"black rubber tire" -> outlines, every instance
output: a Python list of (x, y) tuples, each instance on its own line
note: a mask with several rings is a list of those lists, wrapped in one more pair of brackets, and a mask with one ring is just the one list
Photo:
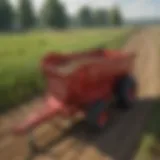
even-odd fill
[(106, 119), (106, 123), (105, 121), (104, 125), (100, 125), (98, 121), (100, 114), (105, 112), (108, 116), (107, 108), (107, 104), (105, 102), (101, 101), (98, 101), (94, 103), (91, 107), (88, 112), (88, 114), (86, 118), (87, 122), (92, 129), (97, 130), (101, 130), (105, 128), (108, 123), (108, 119)]
[[(121, 79), (120, 80), (117, 84), (116, 88), (116, 92), (115, 94), (117, 105), (119, 108), (128, 109), (132, 107), (133, 105), (134, 100), (135, 102), (136, 88), (136, 84), (135, 80), (132, 76), (128, 76), (128, 75), (126, 76)], [(133, 99), (129, 98), (129, 91), (130, 89), (134, 92), (133, 97)]]

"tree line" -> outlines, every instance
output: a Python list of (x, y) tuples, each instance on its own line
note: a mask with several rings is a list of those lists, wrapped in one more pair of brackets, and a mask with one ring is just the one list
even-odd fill
[(9, 0), (1, 0), (0, 3), (0, 30), (10, 30), (14, 28), (17, 28), (25, 30), (28, 29), (41, 26), (46, 27), (58, 29), (64, 29), (70, 27), (91, 27), (106, 26), (111, 25), (118, 26), (122, 24), (123, 23), (123, 19), (119, 9), (118, 6), (113, 7), (112, 9), (108, 11), (107, 9), (98, 9), (94, 10), (87, 6), (82, 7), (75, 16), (70, 16), (68, 15), (64, 5), (58, 0), (45, 0), (44, 4), (39, 14), (37, 16), (35, 13), (32, 2), (31, 0), (19, 0), (18, 7), (17, 5), (16, 9), (12, 6)]

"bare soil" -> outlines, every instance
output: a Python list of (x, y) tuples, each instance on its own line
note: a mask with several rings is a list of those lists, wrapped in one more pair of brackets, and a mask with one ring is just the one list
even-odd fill
[[(138, 97), (139, 98), (132, 109), (127, 112), (112, 109), (113, 113), (110, 123), (104, 132), (98, 133), (90, 132), (84, 122), (78, 122), (74, 125), (70, 125), (70, 121), (65, 121), (58, 118), (42, 126), (42, 127), (35, 131), (35, 135), (38, 145), (44, 147), (45, 145), (45, 152), (40, 152), (42, 153), (37, 155), (32, 159), (37, 160), (92, 160), (128, 160), (132, 159), (138, 146), (140, 137), (144, 129), (144, 126), (149, 115), (151, 107), (152, 107), (160, 94), (160, 89), (159, 80), (160, 76), (159, 69), (160, 68), (159, 57), (160, 45), (158, 39), (160, 36), (160, 29), (154, 28), (146, 28), (133, 35), (124, 47), (124, 51), (136, 52), (137, 56), (135, 66), (133, 73), (137, 80), (139, 86)], [(42, 106), (42, 102), (41, 98), (38, 98), (22, 106), (18, 110), (14, 110), (0, 117), (0, 160), (24, 160), (28, 153), (27, 138), (26, 136), (18, 137), (13, 136), (10, 132), (10, 126), (16, 121), (20, 121), (29, 113), (34, 109)], [(61, 128), (55, 127), (58, 122)]]

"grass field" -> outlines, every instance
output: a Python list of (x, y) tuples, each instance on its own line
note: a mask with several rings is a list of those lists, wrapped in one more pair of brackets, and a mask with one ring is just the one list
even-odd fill
[(102, 43), (106, 42), (106, 48), (116, 49), (121, 47), (125, 42), (132, 31), (132, 28), (123, 28), (121, 29), (102, 29), (82, 30), (78, 30), (62, 32), (50, 32), (52, 31), (44, 32), (36, 32), (12, 34), (1, 34), (0, 37), (0, 72), (0, 112), (5, 111), (23, 101), (27, 98), (33, 96), (34, 94), (43, 90), (43, 83), (41, 75), (38, 68), (41, 57), (49, 51), (70, 51), (83, 50), (83, 49), (95, 47)]

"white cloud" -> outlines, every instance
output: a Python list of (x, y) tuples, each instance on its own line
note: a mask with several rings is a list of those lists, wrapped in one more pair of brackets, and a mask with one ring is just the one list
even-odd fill
[(160, 4), (157, 0), (157, 3), (154, 2), (154, 0), (132, 0), (132, 1), (125, 4), (121, 5), (123, 16), (124, 14), (125, 18), (145, 18), (160, 17), (160, 13), (159, 6), (160, 8)]
[(36, 11), (38, 11), (41, 7), (44, 1), (45, 0), (33, 0)]

